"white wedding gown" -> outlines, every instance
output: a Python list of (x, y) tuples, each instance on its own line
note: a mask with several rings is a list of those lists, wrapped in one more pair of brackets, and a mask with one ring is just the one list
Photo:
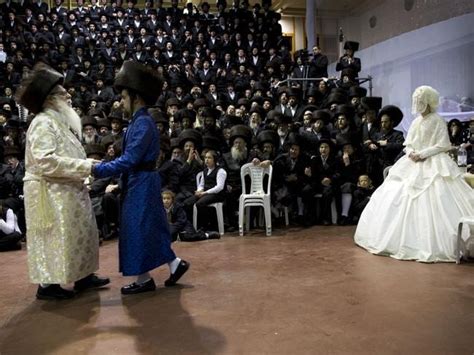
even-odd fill
[[(405, 141), (406, 153), (391, 169), (383, 184), (375, 191), (361, 216), (354, 237), (355, 243), (372, 253), (390, 256), (397, 259), (425, 262), (452, 262), (456, 261), (455, 250), (458, 220), (463, 216), (474, 216), (474, 191), (462, 177), (462, 172), (446, 152), (451, 148), (445, 121), (435, 112), (424, 117), (420, 116), (413, 121)], [(463, 250), (473, 256), (474, 252), (472, 245), (473, 237), (468, 242), (469, 230), (463, 236)], [(417, 163), (407, 157), (411, 151), (419, 153), (424, 160)]]

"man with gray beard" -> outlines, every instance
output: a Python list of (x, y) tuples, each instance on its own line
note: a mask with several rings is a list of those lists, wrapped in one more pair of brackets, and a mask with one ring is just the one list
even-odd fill
[(28, 231), (28, 263), (31, 282), (39, 284), (36, 296), (39, 299), (67, 299), (75, 296), (73, 291), (63, 289), (60, 285), (75, 282), (75, 291), (104, 286), (109, 283), (109, 279), (102, 279), (93, 274), (98, 268), (99, 247), (98, 232), (88, 192), (84, 182), (91, 172), (93, 162), (86, 160), (86, 155), (79, 139), (82, 130), (80, 118), (70, 106), (70, 96), (62, 85), (63, 76), (44, 64), (36, 65), (32, 75), (23, 81), (17, 93), (17, 101), (35, 115), (26, 135), (24, 194), (26, 220)]
[(100, 139), (99, 135), (97, 133), (97, 120), (93, 117), (89, 116), (85, 116), (81, 119), (82, 123), (82, 132), (83, 130), (82, 139), (82, 144), (85, 145), (99, 143)]
[(227, 210), (226, 208), (227, 225), (226, 230), (230, 232), (237, 230), (237, 217), (236, 213), (238, 209), (239, 198), (242, 192), (242, 187), (241, 183), (240, 170), (243, 165), (248, 162), (248, 146), (252, 137), (252, 132), (249, 126), (243, 125), (236, 125), (231, 128), (229, 142), (231, 150), (223, 155), (224, 168), (227, 173), (227, 181), (226, 179), (228, 193), (227, 196)]

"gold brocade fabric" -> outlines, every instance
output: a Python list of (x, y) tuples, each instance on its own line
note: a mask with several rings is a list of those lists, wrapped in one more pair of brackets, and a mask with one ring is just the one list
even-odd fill
[(88, 192), (84, 184), (84, 179), (90, 174), (91, 162), (87, 161), (83, 147), (70, 130), (57, 119), (55, 111), (47, 111), (36, 116), (28, 129), (25, 157), (26, 172), (24, 188), (27, 234), (28, 260), (30, 279), (33, 283), (69, 283), (84, 277), (98, 270), (98, 252), (99, 244), (97, 228)]

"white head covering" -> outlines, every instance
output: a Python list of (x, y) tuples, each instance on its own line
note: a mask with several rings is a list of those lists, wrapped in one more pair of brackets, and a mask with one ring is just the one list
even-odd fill
[(413, 114), (426, 112), (427, 106), (430, 106), (432, 112), (436, 111), (439, 104), (439, 94), (436, 90), (429, 86), (421, 86), (414, 90), (412, 97), (412, 112)]

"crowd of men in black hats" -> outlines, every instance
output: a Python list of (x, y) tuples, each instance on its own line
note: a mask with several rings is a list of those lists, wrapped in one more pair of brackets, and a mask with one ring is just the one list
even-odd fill
[[(218, 0), (215, 13), (206, 1), (198, 9), (190, 3), (183, 8), (174, 0), (168, 8), (163, 7), (162, 0), (146, 0), (144, 8), (138, 9), (134, 1), (91, 0), (86, 4), (81, 0), (71, 9), (64, 8), (62, 0), (56, 0), (51, 9), (41, 0), (19, 2), (8, 1), (0, 5), (0, 79), (3, 95), (0, 99), (0, 119), (4, 162), (0, 174), (0, 200), (21, 215), (21, 179), (24, 169), (22, 161), (25, 134), (30, 116), (14, 102), (14, 93), (22, 78), (40, 61), (50, 65), (62, 74), (74, 108), (82, 116), (83, 134), (82, 139), (89, 157), (111, 160), (121, 153), (121, 140), (128, 122), (120, 110), (120, 98), (112, 86), (115, 75), (125, 60), (138, 61), (159, 71), (165, 79), (162, 95), (150, 111), (161, 133), (161, 154), (157, 166), (162, 175), (163, 189), (173, 191), (178, 203), (185, 203), (196, 192), (196, 175), (204, 169), (203, 155), (208, 151), (215, 152), (219, 165), (227, 171), (225, 198), (227, 230), (235, 229), (237, 221), (238, 198), (241, 193), (240, 167), (248, 162), (273, 164), (272, 199), (274, 217), (278, 218), (283, 207), (290, 207), (293, 222), (305, 224), (355, 223), (375, 187), (382, 182), (385, 170), (402, 154), (403, 134), (393, 129), (402, 121), (403, 113), (396, 106), (383, 106), (381, 97), (367, 97), (367, 90), (357, 83), (362, 63), (353, 55), (358, 49), (358, 42), (345, 42), (345, 54), (339, 60), (335, 69), (342, 72), (339, 79), (327, 79), (328, 59), (317, 45), (309, 51), (299, 51), (292, 57), (289, 44), (282, 34), (281, 15), (271, 9), (271, 1), (264, 0), (250, 8), (248, 1), (234, 0), (231, 6), (224, 0)], [(120, 188), (117, 177), (91, 182), (90, 191), (100, 228), (104, 236), (115, 235), (119, 226)], [(294, 81), (289, 85), (286, 78), (321, 78), (309, 83)], [(209, 180), (206, 186), (216, 184)]]

